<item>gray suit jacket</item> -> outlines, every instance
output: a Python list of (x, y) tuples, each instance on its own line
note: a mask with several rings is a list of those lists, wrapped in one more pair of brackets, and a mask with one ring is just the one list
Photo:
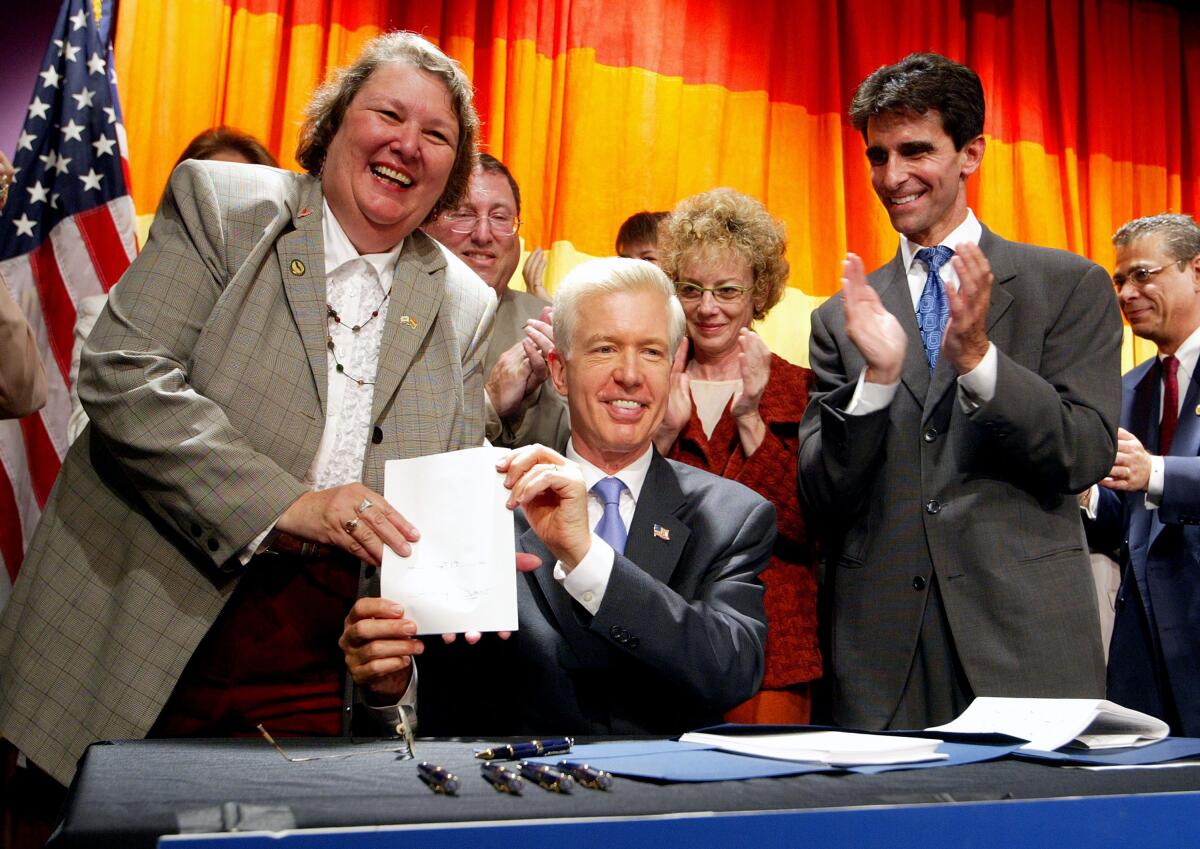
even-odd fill
[[(317, 451), (326, 418), (327, 368), (322, 192), (319, 180), (283, 171), (215, 162), (186, 162), (173, 175), (145, 248), (116, 287), (84, 349), (80, 393), (92, 423), (70, 448), (0, 623), (0, 732), (58, 780), (68, 782), (80, 754), (92, 740), (143, 737), (157, 717), (192, 653), (235, 588), (243, 568), (237, 556), (306, 489), (303, 480)], [(482, 364), (496, 300), (489, 289), (458, 260), (418, 231), (407, 241), (398, 263), (382, 346), (363, 481), (377, 490), (383, 485), (383, 461), (476, 445), (482, 440)]]
[(762, 680), (767, 626), (758, 575), (768, 562), (776, 531), (774, 506), (748, 488), (691, 466), (664, 459), (655, 453), (631, 522), (625, 554), (616, 556), (603, 602), (593, 617), (552, 577), (555, 559), (517, 512), (518, 549), (541, 556), (542, 567), (517, 577), (520, 630), (507, 642), (490, 635), (477, 647), (426, 640), (420, 661), (419, 698), (421, 733), (437, 735), (588, 734), (634, 733), (673, 734), (721, 721), (723, 712), (753, 695)]
[[(517, 422), (503, 422), (493, 413), (489, 414), (488, 428), (490, 441), (495, 445), (514, 448), (536, 443), (546, 445), (560, 452), (564, 451), (570, 435), (570, 425), (566, 398), (557, 391), (551, 379), (547, 377)], [(484, 374), (489, 375), (499, 356), (524, 337), (524, 327), (527, 319), (539, 317), (546, 303), (533, 295), (508, 288), (500, 299), (489, 345)]]
[(957, 652), (975, 695), (1101, 697), (1104, 693), (1104, 665), (1093, 586), (1075, 495), (1111, 469), (1121, 394), (1119, 371), (1121, 324), (1109, 277), (1099, 266), (1073, 254), (1004, 241), (985, 229), (980, 243), (995, 276), (986, 331), (999, 352), (995, 397), (967, 414), (957, 398), (955, 370), (945, 356), (930, 376), (900, 255), (870, 276), (870, 283), (910, 336), (901, 382), (891, 407), (865, 416), (843, 415), (865, 361), (846, 335), (840, 294), (814, 311), (810, 361), (818, 383), (801, 426), (800, 483), (803, 500), (825, 529), (826, 585), (832, 590), (831, 659), (834, 719), (840, 724), (877, 729), (888, 723), (900, 699), (917, 644), (929, 581), (936, 575)]

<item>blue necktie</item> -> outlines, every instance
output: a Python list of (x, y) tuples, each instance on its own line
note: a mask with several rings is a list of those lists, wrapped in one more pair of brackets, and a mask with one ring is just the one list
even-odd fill
[(936, 366), (939, 358), (944, 329), (949, 319), (949, 308), (940, 274), (942, 268), (954, 254), (953, 250), (945, 246), (938, 246), (934, 248), (922, 248), (916, 252), (916, 259), (923, 261), (928, 269), (927, 279), (917, 307), (917, 321), (931, 372)]
[(627, 532), (619, 512), (619, 502), (621, 493), (625, 488), (624, 482), (614, 477), (607, 477), (600, 480), (592, 487), (592, 491), (600, 497), (604, 504), (603, 514), (595, 529), (595, 533), (612, 547), (616, 553), (622, 554), (626, 543)]

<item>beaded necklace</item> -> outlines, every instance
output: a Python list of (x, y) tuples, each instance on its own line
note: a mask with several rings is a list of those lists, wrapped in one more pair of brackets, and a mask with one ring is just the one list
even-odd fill
[[(355, 382), (359, 386), (372, 385), (376, 382), (355, 377), (347, 372), (337, 356), (332, 330), (327, 336), (327, 347), (334, 362), (336, 372)], [(378, 306), (374, 309), (366, 319), (360, 323), (348, 327), (354, 334), (358, 333), (379, 315), (380, 311), (390, 296), (392, 288), (389, 286)], [(343, 324), (342, 318), (335, 308), (327, 302), (327, 320), (331, 319), (336, 324)]]

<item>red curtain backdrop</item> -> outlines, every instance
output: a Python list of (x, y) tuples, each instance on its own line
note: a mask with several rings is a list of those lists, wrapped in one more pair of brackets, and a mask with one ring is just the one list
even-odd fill
[(1151, 0), (893, 0), (717, 2), (713, 0), (373, 0), (122, 0), (116, 50), (138, 209), (151, 212), (176, 156), (193, 133), (222, 122), (257, 134), (290, 166), (303, 104), (330, 67), (349, 61), (363, 41), (383, 30), (402, 27), (422, 33), (460, 61), (475, 83), (486, 148), (510, 165), (523, 189), (525, 243), (607, 254), (620, 221), (639, 209), (668, 209), (688, 194), (724, 184), (758, 197), (789, 226), (792, 273), (789, 296), (761, 329), (773, 348), (794, 361), (805, 362), (809, 310), (838, 287), (839, 259), (851, 249), (874, 267), (896, 250), (896, 238), (870, 188), (861, 140), (847, 123), (845, 110), (855, 86), (874, 68), (918, 49), (941, 52), (978, 70), (988, 99), (988, 153), (971, 189), (971, 204), (984, 222), (1005, 237), (1073, 250), (1111, 267), (1110, 234), (1128, 218), (1170, 210), (1196, 214), (1200, 193), (1200, 14)]

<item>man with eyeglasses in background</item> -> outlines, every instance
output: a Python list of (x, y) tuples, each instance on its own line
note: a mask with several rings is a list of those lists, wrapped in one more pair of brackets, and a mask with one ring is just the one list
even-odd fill
[(1200, 228), (1189, 215), (1162, 214), (1129, 221), (1112, 237), (1116, 252), (1115, 283), (1119, 304), (1134, 334), (1156, 344), (1157, 354), (1124, 376), (1122, 413), (1115, 462), (1108, 476), (1086, 493), (1089, 537), (1095, 548), (1118, 553), (1124, 577), (1118, 594), (1107, 672), (1108, 697), (1121, 704), (1162, 718), (1176, 735), (1200, 737), (1200, 389), (1194, 377), (1200, 352)]
[(541, 298), (509, 287), (522, 254), (518, 235), (521, 207), (519, 186), (505, 165), (487, 153), (480, 154), (466, 195), (457, 208), (444, 212), (424, 227), (425, 232), (454, 252), (494, 290), (499, 302), (484, 368), (486, 375), (486, 435), (495, 446), (514, 447), (537, 443), (564, 450), (570, 432), (566, 402), (549, 381), (548, 355), (554, 345), (548, 306)]

